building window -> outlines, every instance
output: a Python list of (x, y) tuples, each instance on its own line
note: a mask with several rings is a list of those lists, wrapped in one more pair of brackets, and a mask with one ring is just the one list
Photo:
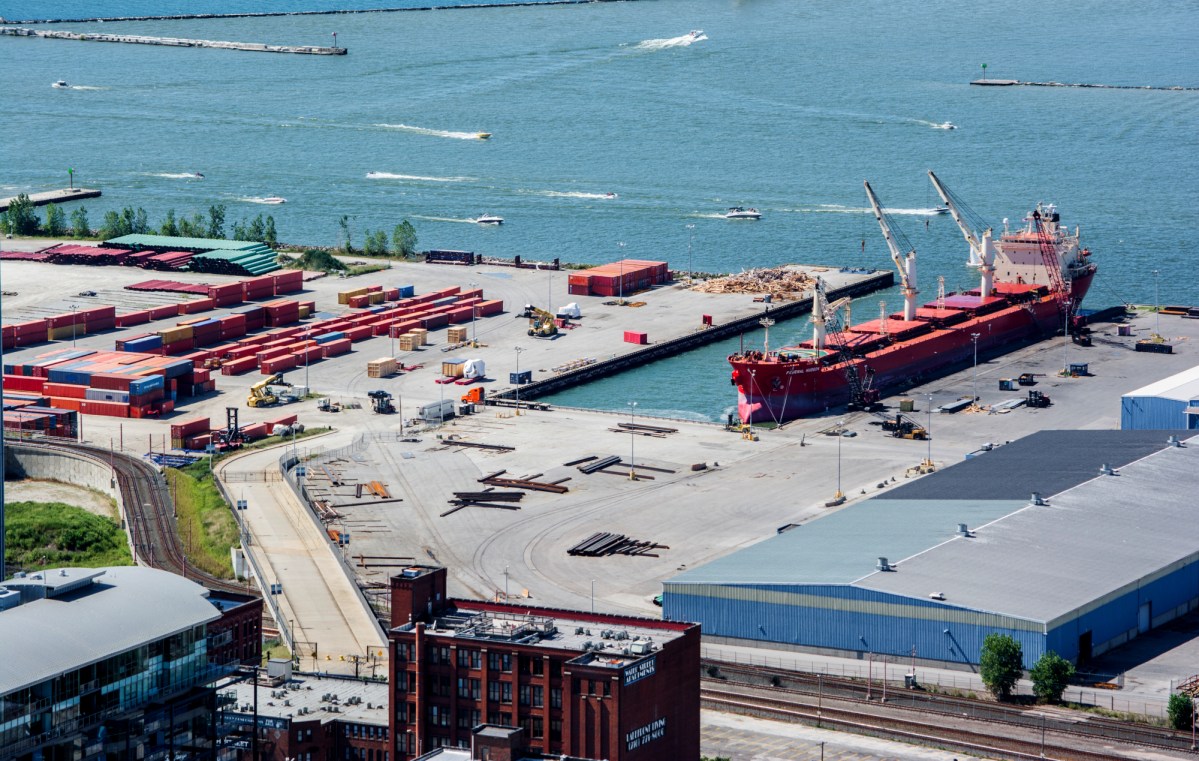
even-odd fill
[(499, 712), (488, 712), (488, 724), (498, 725), (502, 724), (500, 714)]
[(532, 717), (532, 728), (531, 737), (539, 739), (543, 738), (544, 734), (544, 725), (542, 717)]
[(606, 698), (611, 695), (611, 684), (610, 680), (603, 680), (603, 694)]
[(409, 690), (409, 675), (407, 671), (400, 670), (396, 672), (395, 688), (397, 692), (405, 692)]
[(540, 676), (544, 674), (544, 662), (540, 657), (532, 661), (532, 673), (536, 676)]
[(434, 726), (449, 726), (449, 708), (434, 704), (429, 707), (429, 714), (430, 724)]
[(551, 708), (562, 708), (562, 692), (561, 688), (550, 688), (550, 694)]
[(532, 705), (535, 707), (540, 708), (544, 706), (544, 687), (537, 685), (532, 686)]
[(429, 660), (432, 665), (451, 665), (450, 648), (445, 646), (429, 648)]
[(511, 672), (512, 668), (511, 661), (511, 655), (507, 653), (500, 653), (490, 652), (488, 656), (489, 669), (496, 671), (501, 671), (506, 673)]
[(531, 691), (529, 685), (521, 685), (519, 688), (519, 704), (522, 706), (529, 706), (531, 703)]
[(410, 642), (397, 642), (396, 647), (396, 661), (403, 662), (411, 661), (413, 658), (413, 653), (414, 645)]
[[(499, 702), (500, 698), (500, 682), (496, 681), (489, 681), (488, 686), (488, 700), (491, 702)], [(489, 720), (489, 723), (494, 723)]]
[(501, 682), (501, 703), (512, 703), (512, 683)]
[(550, 742), (561, 742), (562, 736), (562, 721), (559, 719), (551, 719), (550, 724)]
[(457, 680), (457, 694), (459, 698), (479, 700), (480, 696), (480, 679), (460, 677)]

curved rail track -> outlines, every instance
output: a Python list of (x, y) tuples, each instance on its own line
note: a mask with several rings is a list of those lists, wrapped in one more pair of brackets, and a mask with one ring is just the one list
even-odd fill
[(211, 576), (187, 562), (178, 533), (172, 501), (165, 480), (154, 466), (138, 458), (93, 446), (66, 442), (30, 441), (6, 443), (8, 447), (32, 449), (43, 452), (59, 452), (72, 457), (89, 459), (111, 469), (115, 484), (120, 491), (136, 563), (182, 575), (214, 590), (243, 594), (252, 593), (245, 585)]
[(1143, 757), (1146, 752), (1177, 757), (1192, 756), (1190, 734), (1083, 713), (1069, 714), (1051, 709), (1024, 708), (904, 689), (888, 689), (885, 704), (879, 683), (869, 689), (862, 681), (705, 660), (701, 696), (705, 708), (821, 725), (860, 733), (937, 746), (990, 757), (1018, 759), (1043, 757), (1073, 761)]

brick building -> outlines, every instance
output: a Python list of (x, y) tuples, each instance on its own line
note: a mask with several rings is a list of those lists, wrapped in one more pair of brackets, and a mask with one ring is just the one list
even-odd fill
[(440, 747), (470, 748), (473, 730), (481, 724), (521, 728), (528, 751), (621, 761), (648, 759), (699, 759), (699, 691), (700, 629), (696, 624), (446, 598), (446, 569), (416, 565), (391, 578), (391, 728), (395, 761), (406, 761)]
[(219, 663), (236, 663), (244, 665), (260, 665), (262, 657), (262, 637), (261, 624), (263, 612), (263, 601), (261, 597), (217, 591), (211, 591), (208, 596), (209, 601), (222, 613), (221, 618), (210, 623), (207, 627), (209, 658)]

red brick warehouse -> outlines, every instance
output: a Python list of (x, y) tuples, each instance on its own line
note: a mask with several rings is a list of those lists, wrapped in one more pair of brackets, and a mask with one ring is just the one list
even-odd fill
[(700, 630), (697, 624), (446, 598), (446, 568), (415, 565), (392, 578), (390, 685), (392, 699), (391, 726), (396, 761), (405, 761), (437, 747), (470, 747), (472, 729), (482, 723), (523, 728), (530, 751), (618, 761), (661, 759), (698, 760), (700, 729)]

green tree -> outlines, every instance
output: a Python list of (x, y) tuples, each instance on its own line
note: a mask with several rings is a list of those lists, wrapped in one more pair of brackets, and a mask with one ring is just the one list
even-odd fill
[(980, 654), (980, 676), (987, 689), (996, 697), (1001, 700), (1007, 699), (1023, 672), (1023, 655), (1021, 645), (1013, 638), (1007, 634), (990, 633), (984, 640)]
[(364, 248), (364, 253), (369, 256), (386, 256), (388, 253), (388, 236), (382, 229), (374, 232), (367, 230), (365, 235)]
[(260, 213), (249, 223), (248, 230), (249, 240), (259, 242), (263, 242), (265, 235), (265, 226), (263, 217)]
[(36, 214), (34, 205), (27, 194), (21, 193), (11, 202), (5, 214), (7, 231), (17, 235), (32, 235), (37, 233), (40, 225), (40, 221)]
[(1062, 694), (1075, 672), (1073, 664), (1052, 651), (1048, 651), (1038, 659), (1030, 672), (1034, 694), (1045, 701), (1053, 703), (1059, 702)]
[(348, 215), (342, 215), (338, 222), (341, 231), (344, 244), (343, 248), (346, 253), (350, 253), (353, 251), (352, 246), (352, 239), (349, 224), (350, 219)]
[(209, 211), (208, 224), (206, 233), (206, 237), (215, 239), (224, 237), (224, 227), (226, 212), (226, 207), (223, 203), (210, 206)]
[(1176, 730), (1185, 731), (1191, 730), (1195, 712), (1191, 696), (1180, 693), (1175, 693), (1170, 695), (1167, 706), (1167, 713), (1170, 726)]
[(159, 234), (166, 236), (179, 236), (179, 229), (175, 217), (175, 209), (169, 209), (163, 222), (159, 229)]
[(71, 213), (72, 231), (75, 238), (83, 238), (90, 237), (92, 232), (90, 228), (87, 211), (85, 207), (81, 206)]
[(127, 220), (119, 213), (110, 209), (105, 213), (103, 222), (98, 232), (100, 238), (107, 240), (119, 237), (128, 234)]
[(46, 219), (44, 227), (45, 233), (50, 236), (57, 237), (63, 236), (67, 229), (66, 220), (66, 215), (62, 208), (54, 204), (49, 204), (46, 209)]
[(275, 222), (272, 216), (268, 215), (265, 220), (263, 236), (263, 242), (270, 246), (274, 246), (278, 244)]
[(180, 218), (179, 223), (179, 235), (183, 237), (202, 238), (206, 236), (207, 227), (204, 219), (199, 213), (195, 213), (190, 220), (186, 218)]
[(123, 217), (127, 220), (129, 232), (135, 234), (146, 234), (150, 232), (150, 228), (148, 220), (148, 215), (144, 208), (139, 207), (135, 210), (130, 207), (126, 207), (123, 211)]
[(404, 258), (409, 258), (414, 256), (416, 252), (417, 240), (417, 235), (414, 226), (406, 219), (395, 227), (392, 236), (393, 250), (395, 254)]
[(242, 241), (245, 240), (251, 240), (248, 236), (248, 232), (244, 223), (240, 221), (233, 223), (230, 237), (234, 240)]

